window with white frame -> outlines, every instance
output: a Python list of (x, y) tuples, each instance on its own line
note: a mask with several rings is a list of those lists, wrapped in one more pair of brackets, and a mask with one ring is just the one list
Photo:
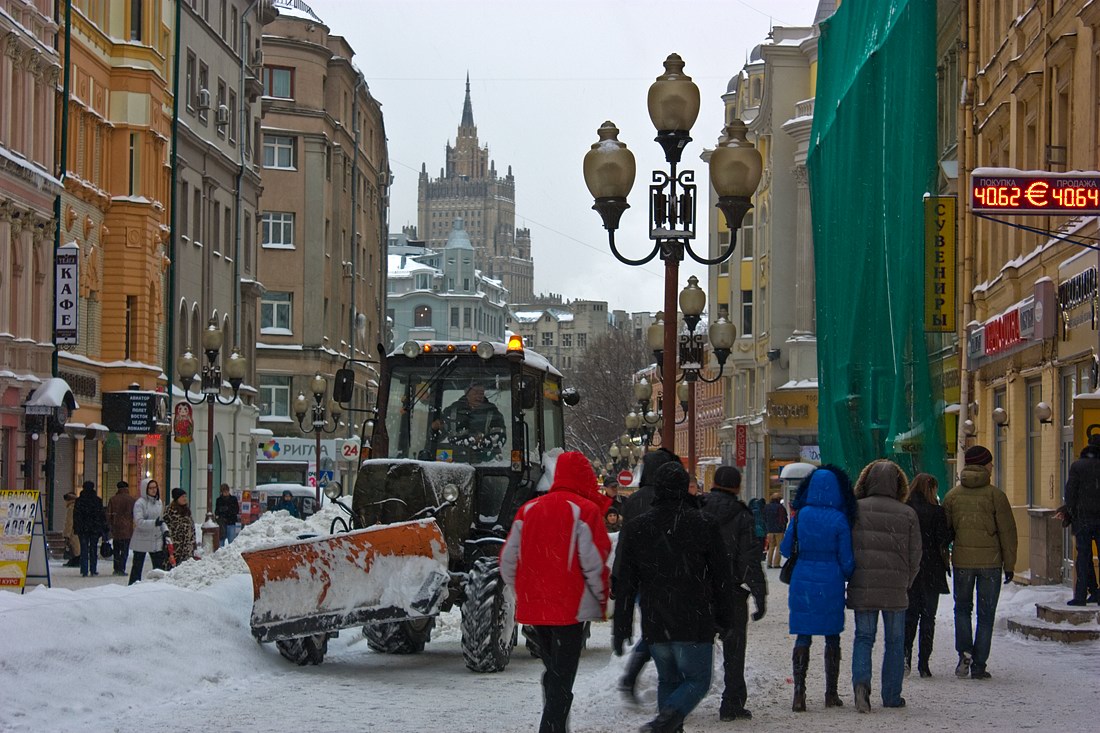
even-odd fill
[(262, 71), (263, 76), (264, 96), (287, 99), (293, 98), (293, 68), (265, 66)]
[(291, 377), (267, 376), (261, 375), (259, 379), (259, 396), (261, 411), (260, 417), (269, 419), (290, 418), (291, 388)]
[(275, 248), (294, 249), (294, 232), (295, 214), (291, 212), (264, 212), (262, 220), (262, 246), (266, 248)]
[(292, 170), (296, 169), (296, 148), (294, 136), (278, 135), (265, 135), (263, 145), (264, 167), (272, 169), (285, 169)]
[(431, 274), (418, 273), (415, 278), (415, 288), (418, 290), (429, 290), (431, 287)]
[(268, 291), (261, 298), (261, 334), (291, 335), (292, 294), (288, 292)]
[(753, 290), (741, 290), (742, 315), (741, 332), (742, 337), (752, 336), (754, 331), (753, 326)]

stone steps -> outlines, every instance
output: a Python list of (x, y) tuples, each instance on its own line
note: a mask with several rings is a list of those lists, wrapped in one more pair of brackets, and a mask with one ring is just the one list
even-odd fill
[(1048, 604), (1036, 603), (1036, 618), (1024, 617), (1015, 617), (1007, 620), (1007, 626), (1009, 630), (1031, 638), (1069, 643), (1100, 640), (1100, 606), (1096, 605), (1080, 607), (1057, 603)]

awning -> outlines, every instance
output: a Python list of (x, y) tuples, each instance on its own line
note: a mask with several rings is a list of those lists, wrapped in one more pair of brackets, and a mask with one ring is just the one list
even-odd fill
[(53, 415), (58, 408), (66, 407), (71, 411), (79, 408), (71, 389), (65, 380), (60, 378), (48, 378), (39, 385), (28, 399), (24, 406), (27, 414), (34, 415)]

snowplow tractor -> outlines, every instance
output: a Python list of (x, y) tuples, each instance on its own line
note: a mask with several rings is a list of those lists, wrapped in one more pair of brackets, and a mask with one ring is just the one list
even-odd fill
[[(481, 673), (504, 670), (517, 640), (514, 595), (501, 578), (497, 558), (519, 506), (536, 495), (547, 452), (564, 447), (563, 404), (576, 404), (576, 392), (562, 389), (560, 373), (543, 357), (527, 350), (515, 335), (507, 343), (410, 341), (384, 359), (379, 374), (377, 408), (371, 411), (370, 438), (354, 484), (349, 532), (281, 547), (246, 555), (256, 590), (252, 632), (261, 640), (280, 639), (282, 655), (301, 664), (315, 663), (324, 654), (323, 643), (339, 629), (361, 625), (368, 646), (378, 653), (407, 654), (421, 652), (430, 638), (436, 614), (460, 606), (463, 649), (466, 666)], [(344, 400), (354, 393), (354, 372), (346, 365), (336, 376)], [(401, 602), (390, 606), (363, 590), (383, 586)], [(346, 552), (341, 538), (354, 538)], [(361, 550), (359, 542), (372, 546), (372, 551)]]

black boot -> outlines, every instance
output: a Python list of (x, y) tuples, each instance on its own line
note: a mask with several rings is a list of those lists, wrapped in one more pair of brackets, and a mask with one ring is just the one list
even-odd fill
[(792, 711), (799, 712), (806, 712), (806, 678), (809, 660), (809, 647), (803, 647), (795, 646), (792, 656), (792, 665), (794, 688), (793, 694)]
[(841, 654), (840, 647), (827, 645), (824, 652), (826, 689), (825, 694), (825, 702), (826, 708), (837, 707), (842, 707), (843, 703), (837, 692)]
[(933, 625), (925, 621), (921, 626), (920, 631), (918, 657), (918, 670), (921, 678), (929, 678), (932, 676), (929, 666), (929, 662), (933, 647), (935, 629)]
[(679, 733), (682, 729), (684, 718), (679, 712), (669, 709), (659, 713), (657, 717), (640, 728), (641, 733)]

